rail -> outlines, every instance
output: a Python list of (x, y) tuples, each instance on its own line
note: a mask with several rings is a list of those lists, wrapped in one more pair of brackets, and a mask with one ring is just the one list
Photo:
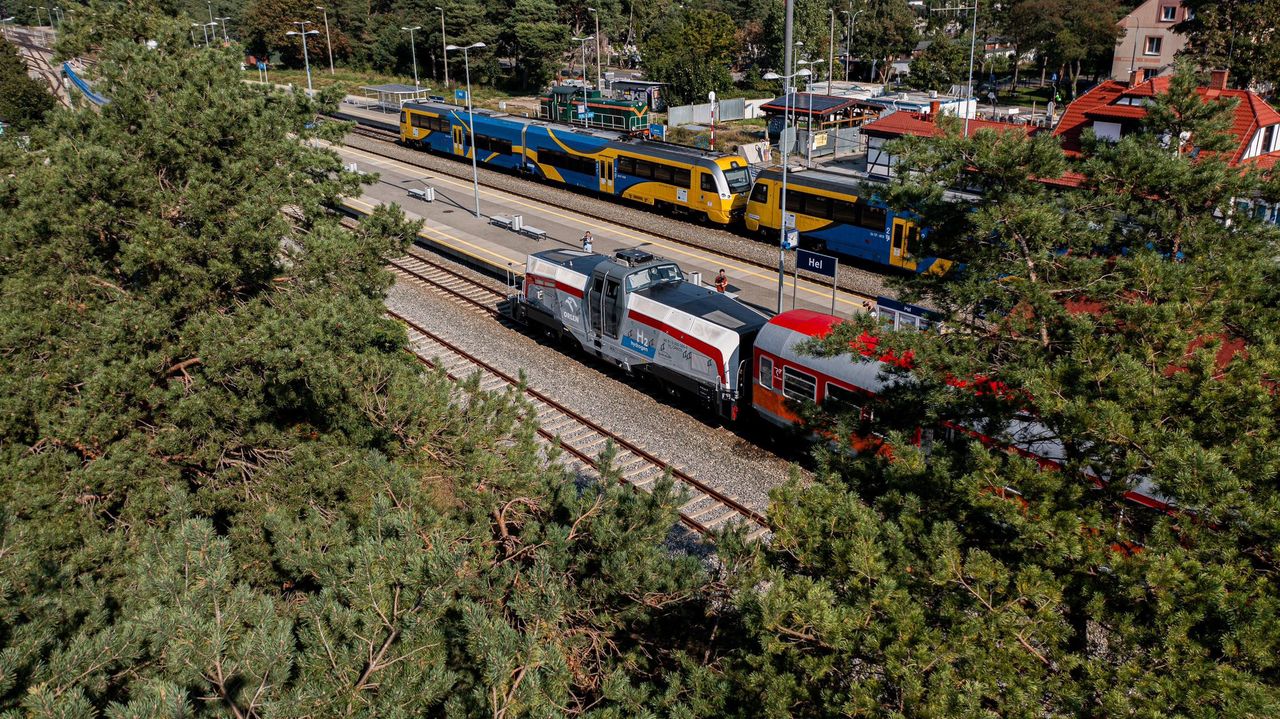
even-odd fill
[[(693, 496), (680, 510), (680, 521), (688, 528), (707, 537), (719, 526), (735, 520), (747, 522), (749, 539), (757, 539), (768, 534), (771, 528), (766, 517), (609, 429), (538, 390), (524, 386), (522, 393), (531, 400), (589, 431), (574, 442), (561, 442), (562, 448), (580, 461), (598, 471), (600, 467), (598, 459), (580, 447), (583, 440), (589, 445), (598, 445), (603, 437), (649, 467), (670, 472), (673, 480)], [(402, 322), (409, 329), (513, 387), (521, 387), (520, 381), (393, 310), (387, 309), (388, 315)], [(506, 316), (495, 302), (479, 299), (466, 292), (409, 267), (400, 259), (389, 263), (394, 270), (425, 283), (435, 290), (495, 316)], [(447, 274), (450, 280), (479, 287), (494, 300), (507, 297), (462, 274), (415, 253), (411, 259), (430, 265), (432, 270)], [(646, 481), (633, 481), (646, 466), (634, 466), (619, 474), (619, 481), (640, 491), (655, 478), (651, 471)], [(564, 436), (544, 428), (540, 421), (539, 435), (552, 442)], [(434, 367), (433, 361), (416, 352), (419, 361)], [(626, 462), (616, 464), (620, 470), (626, 469)]]

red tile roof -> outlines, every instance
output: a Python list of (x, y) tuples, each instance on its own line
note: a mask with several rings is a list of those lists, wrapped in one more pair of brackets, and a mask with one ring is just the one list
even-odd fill
[[(861, 129), (862, 133), (888, 137), (914, 136), (925, 137), (936, 137), (942, 133), (936, 122), (936, 117), (927, 113), (920, 113), (912, 111), (898, 111), (863, 125)], [(1022, 132), (1030, 135), (1036, 128), (1030, 125), (975, 119), (970, 119), (968, 123), (968, 135), (972, 135), (983, 129), (999, 132)]]
[(1270, 173), (1278, 165), (1280, 165), (1280, 150), (1246, 159), (1243, 164), (1250, 168), (1255, 168), (1265, 172)]
[[(1078, 156), (1081, 151), (1081, 137), (1094, 118), (1130, 123), (1146, 116), (1146, 109), (1140, 105), (1116, 104), (1123, 98), (1149, 98), (1167, 92), (1172, 78), (1164, 76), (1150, 79), (1133, 87), (1122, 81), (1106, 81), (1094, 87), (1069, 105), (1054, 132), (1061, 140), (1064, 151), (1070, 156)], [(1255, 93), (1241, 90), (1202, 87), (1197, 89), (1198, 94), (1207, 102), (1220, 98), (1234, 98), (1238, 100), (1230, 132), (1237, 140), (1237, 146), (1230, 158), (1232, 164), (1238, 164), (1257, 130), (1272, 124), (1280, 124), (1280, 114)]]

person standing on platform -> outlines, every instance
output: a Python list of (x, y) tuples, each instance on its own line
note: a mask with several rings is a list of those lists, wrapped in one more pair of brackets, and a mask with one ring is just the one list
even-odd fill
[(592, 245), (593, 239), (591, 231), (587, 230), (581, 240), (581, 244), (583, 251), (590, 253), (592, 250)]
[(717, 291), (721, 293), (725, 292), (728, 286), (728, 281), (725, 269), (720, 269), (714, 281), (714, 285)]

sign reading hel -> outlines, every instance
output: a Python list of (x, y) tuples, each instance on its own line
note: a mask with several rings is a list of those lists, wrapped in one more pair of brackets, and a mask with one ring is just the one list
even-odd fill
[(797, 265), (798, 269), (828, 277), (836, 277), (838, 259), (834, 257), (802, 249), (797, 253)]

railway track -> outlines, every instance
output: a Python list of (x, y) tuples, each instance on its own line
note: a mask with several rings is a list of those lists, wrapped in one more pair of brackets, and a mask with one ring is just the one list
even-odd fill
[[(893, 292), (883, 286), (883, 277), (867, 270), (853, 268), (841, 263), (839, 286), (841, 290), (860, 299), (875, 303), (878, 295), (893, 296)], [(721, 252), (734, 261), (771, 273), (777, 273), (777, 259), (763, 260), (707, 246), (669, 232), (664, 232), (659, 226), (646, 226), (644, 232), (664, 240), (702, 251)], [(525, 189), (487, 185), (492, 188), (511, 195), (571, 212), (582, 213), (581, 197), (555, 187), (566, 195), (562, 198), (559, 192), (551, 193), (540, 193)], [(438, 167), (407, 160), (403, 157), (383, 150), (360, 147), (364, 151), (398, 162), (410, 164), (461, 179), (471, 181), (470, 167), (461, 169), (449, 167), (445, 162)], [(355, 124), (350, 133), (384, 143), (398, 143), (399, 133), (362, 124)], [(860, 289), (852, 283), (851, 276), (862, 282), (874, 282), (875, 290)], [(599, 216), (605, 220), (626, 226), (626, 221), (613, 217)], [(793, 270), (794, 257), (788, 257), (788, 275)], [(739, 241), (745, 240), (741, 235), (732, 235)], [(702, 233), (708, 232), (708, 228), (699, 228)], [(627, 206), (617, 205), (621, 210)], [(548, 189), (542, 185), (536, 185), (543, 189)], [(397, 144), (397, 149), (405, 149)], [(556, 199), (548, 199), (548, 194)], [(638, 211), (638, 208), (625, 208)]]
[[(424, 365), (441, 368), (453, 380), (462, 381), (479, 372), (479, 388), (485, 392), (520, 391), (531, 406), (539, 426), (538, 433), (547, 443), (557, 442), (567, 456), (569, 468), (577, 472), (602, 474), (599, 457), (610, 441), (616, 448), (613, 465), (620, 481), (638, 491), (649, 489), (668, 472), (677, 486), (685, 491), (688, 499), (679, 509), (680, 523), (703, 536), (737, 522), (746, 524), (749, 540), (768, 536), (770, 528), (764, 516), (608, 428), (537, 390), (521, 386), (520, 380), (507, 374), (410, 319), (389, 309), (387, 314), (406, 325), (412, 351)], [(430, 289), (474, 311), (496, 317), (505, 316), (502, 305), (510, 299), (506, 294), (478, 282), (427, 256), (416, 252), (388, 263), (394, 272), (412, 284)]]

